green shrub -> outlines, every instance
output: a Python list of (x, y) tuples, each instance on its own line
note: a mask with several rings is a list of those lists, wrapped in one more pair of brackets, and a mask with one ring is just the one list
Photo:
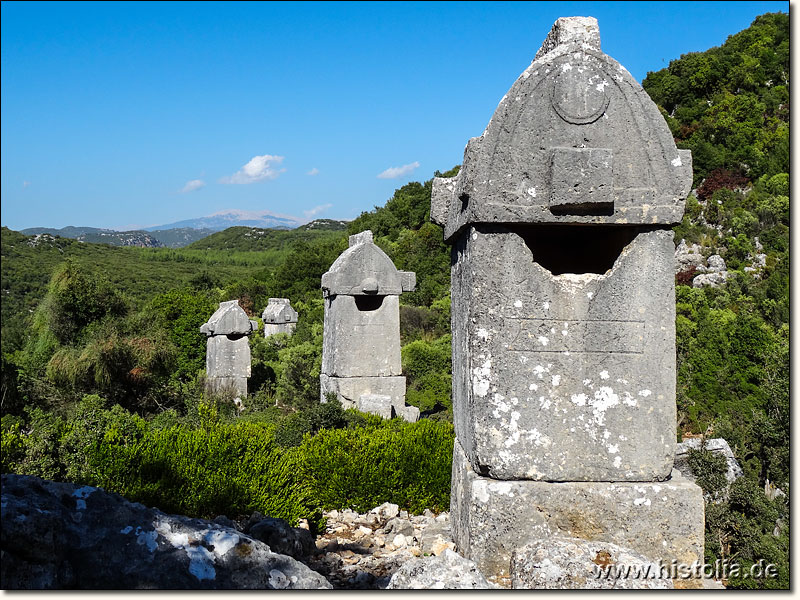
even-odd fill
[(424, 420), (414, 423), (407, 423), (397, 419), (382, 422), (379, 426), (353, 429), (324, 430), (313, 437), (306, 437), (300, 447), (302, 479), (311, 483), (313, 492), (323, 509), (343, 508), (347, 507), (363, 512), (385, 502), (395, 503), (413, 512), (420, 512), (426, 508), (445, 511), (449, 508), (450, 478), (454, 435), (451, 424)]
[(712, 496), (717, 496), (720, 492), (726, 488), (727, 484), (726, 471), (727, 473), (727, 463), (725, 457), (719, 454), (703, 449), (698, 450), (694, 449), (690, 449), (688, 455), (688, 463), (695, 478), (696, 483), (702, 488), (704, 492)]

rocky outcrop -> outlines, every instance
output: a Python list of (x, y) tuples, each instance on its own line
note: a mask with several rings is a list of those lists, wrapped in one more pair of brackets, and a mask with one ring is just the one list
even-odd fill
[(450, 549), (446, 549), (443, 553), (438, 556), (412, 559), (403, 565), (392, 577), (386, 589), (500, 589), (495, 585), (491, 583), (479, 572), (475, 563), (461, 556)]
[(634, 551), (608, 542), (590, 541), (566, 537), (534, 541), (514, 551), (511, 562), (511, 579), (513, 589), (670, 589), (674, 587), (668, 570), (661, 574), (656, 564)]
[(707, 439), (697, 438), (689, 438), (677, 444), (674, 465), (676, 470), (680, 471), (687, 479), (694, 481), (695, 477), (689, 464), (689, 450), (699, 450), (703, 449), (723, 456), (726, 462), (726, 477), (728, 484), (726, 489), (716, 498), (709, 494), (704, 495), (707, 502), (720, 502), (727, 498), (727, 493), (731, 485), (737, 478), (742, 477), (744, 473), (727, 441), (722, 438)]
[(2, 475), (2, 589), (331, 589), (324, 577), (291, 557), (276, 553), (266, 544), (235, 529), (214, 522), (163, 513), (94, 487), (48, 481), (29, 476)]

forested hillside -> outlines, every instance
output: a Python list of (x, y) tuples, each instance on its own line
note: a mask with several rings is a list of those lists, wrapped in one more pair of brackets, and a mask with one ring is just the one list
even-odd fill
[[(349, 506), (362, 510), (389, 500), (415, 511), (448, 505), (452, 435), (450, 316), (450, 248), (443, 243), (442, 229), (429, 221), (431, 182), (404, 185), (384, 204), (349, 223), (321, 221), (288, 232), (238, 226), (209, 236), (183, 249), (116, 248), (49, 236), (34, 238), (2, 229), (2, 468), (8, 471), (99, 485), (138, 501), (197, 516), (257, 510), (292, 520), (305, 517), (318, 526), (321, 510)], [(679, 147), (693, 150), (695, 187), (674, 240), (696, 248), (703, 264), (716, 255), (724, 261), (724, 272), (712, 284), (700, 283), (698, 265), (690, 262), (676, 276), (679, 433), (725, 437), (745, 471), (724, 502), (707, 505), (706, 555), (709, 560), (734, 557), (745, 565), (763, 558), (780, 566), (778, 580), (730, 580), (729, 587), (788, 587), (789, 403), (789, 337), (788, 14), (767, 14), (717, 48), (682, 56), (646, 78), (642, 85), (660, 107)], [(414, 425), (341, 410), (337, 403), (319, 404), (323, 309), (320, 278), (347, 245), (347, 235), (367, 229), (399, 269), (417, 272), (418, 290), (401, 295), (402, 362), (408, 385), (407, 402), (420, 408), (424, 418)], [(204, 394), (205, 338), (198, 330), (221, 301), (235, 299), (256, 320), (270, 297), (287, 297), (300, 315), (295, 335), (253, 336), (250, 393), (241, 412), (228, 399)], [(706, 490), (719, 489), (724, 466), (702, 452), (696, 459)], [(764, 486), (778, 486), (786, 495), (768, 499)]]

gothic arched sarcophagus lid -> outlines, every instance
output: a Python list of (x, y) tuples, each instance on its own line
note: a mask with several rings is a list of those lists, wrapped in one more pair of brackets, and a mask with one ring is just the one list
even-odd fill
[(531, 65), (523, 72), (500, 103), (482, 136), (470, 140), (465, 150), (462, 169), (456, 177), (434, 179), (431, 219), (445, 228), (445, 239), (450, 239), (467, 223), (572, 223), (610, 225), (671, 225), (681, 221), (692, 179), (691, 152), (677, 149), (670, 131), (654, 103), (623, 66), (600, 51), (600, 38), (596, 18), (559, 19)]
[(321, 286), (326, 296), (345, 295), (355, 296), (368, 295), (384, 296), (389, 295), (399, 295), (406, 291), (413, 291), (416, 283), (415, 273), (397, 270), (390, 258), (373, 242), (372, 232), (368, 230), (349, 237), (349, 248), (342, 253), (323, 276)]

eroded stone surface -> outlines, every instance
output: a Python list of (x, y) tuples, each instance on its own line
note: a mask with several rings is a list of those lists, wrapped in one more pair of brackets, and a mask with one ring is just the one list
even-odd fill
[(438, 556), (411, 559), (402, 566), (392, 577), (386, 589), (497, 589), (496, 585), (489, 583), (473, 562), (448, 549)]
[(590, 541), (576, 538), (552, 538), (545, 540), (537, 540), (513, 551), (510, 570), (513, 589), (674, 589), (669, 566), (663, 570), (649, 559), (631, 550), (609, 542)]
[(452, 376), (455, 432), (476, 470), (498, 479), (536, 479), (552, 481), (643, 481), (667, 478), (672, 470), (675, 433), (674, 291), (672, 231), (641, 230), (604, 273), (554, 275), (536, 261), (538, 253), (546, 253), (548, 248), (530, 248), (524, 236), (506, 227), (484, 225), (470, 227), (459, 245), (452, 278), (454, 371)]
[(474, 561), (489, 580), (510, 576), (511, 554), (515, 549), (536, 539), (546, 541), (556, 536), (614, 543), (630, 549), (655, 562), (662, 560), (669, 564), (674, 559), (687, 564), (703, 559), (704, 507), (701, 489), (675, 471), (667, 482), (586, 482), (502, 481), (480, 476), (474, 473), (456, 440), (454, 455), (451, 501), (451, 526), (457, 552)]
[(213, 522), (166, 514), (93, 487), (48, 481), (34, 477), (3, 474), (2, 479), (2, 588), (10, 589), (331, 589), (325, 578), (294, 559), (274, 552), (265, 544), (239, 531)]

